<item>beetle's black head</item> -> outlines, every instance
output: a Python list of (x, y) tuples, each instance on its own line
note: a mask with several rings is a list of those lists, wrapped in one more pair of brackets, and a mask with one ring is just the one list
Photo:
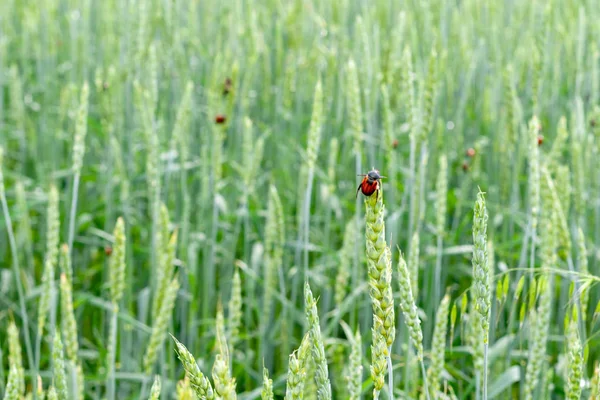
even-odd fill
[(367, 177), (368, 179), (371, 183), (376, 181), (382, 178), (382, 177), (377, 170), (372, 170), (368, 172)]

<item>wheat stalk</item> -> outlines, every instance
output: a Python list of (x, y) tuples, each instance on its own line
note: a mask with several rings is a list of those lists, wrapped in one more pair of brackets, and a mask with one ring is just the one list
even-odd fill
[(2, 208), (9, 240), (9, 244), (12, 255), (12, 272), (15, 278), (19, 302), (19, 308), (22, 319), (26, 351), (30, 367), (34, 369), (34, 376), (37, 376), (37, 365), (34, 361), (29, 330), (29, 323), (25, 300), (24, 287), (21, 278), (21, 271), (17, 256), (18, 251), (11, 219), (8, 207), (8, 203), (6, 197), (3, 171), (4, 149), (0, 145), (0, 201)]

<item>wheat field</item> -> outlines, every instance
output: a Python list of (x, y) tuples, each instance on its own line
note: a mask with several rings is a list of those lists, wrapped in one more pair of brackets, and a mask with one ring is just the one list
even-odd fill
[(225, 399), (419, 399), (600, 399), (600, 4), (595, 0), (500, 1), (480, 0), (325, 0), (2, 0), (0, 14), (0, 398), (8, 400)]

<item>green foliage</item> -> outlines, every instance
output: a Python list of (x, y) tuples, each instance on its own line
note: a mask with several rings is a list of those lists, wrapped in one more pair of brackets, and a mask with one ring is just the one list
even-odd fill
[[(374, 388), (383, 397), (427, 397), (450, 398), (474, 398), (488, 391), (496, 398), (598, 397), (598, 371), (593, 369), (600, 358), (598, 261), (600, 172), (599, 7), (592, 1), (371, 1), (150, 1), (4, 0), (0, 20), (0, 336), (0, 398), (36, 397), (125, 399), (150, 398), (154, 374), (161, 375), (163, 398), (260, 398), (370, 398)], [(374, 167), (384, 176), (378, 196), (355, 195), (362, 175)], [(416, 372), (416, 359), (422, 359), (428, 378)], [(487, 372), (480, 374), (487, 353)]]

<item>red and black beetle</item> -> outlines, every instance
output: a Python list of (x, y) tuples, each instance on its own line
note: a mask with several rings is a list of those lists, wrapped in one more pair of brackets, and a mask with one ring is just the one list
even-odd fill
[(377, 169), (373, 169), (366, 174), (358, 175), (359, 176), (363, 176), (363, 179), (357, 189), (356, 196), (357, 196), (359, 191), (362, 191), (363, 195), (370, 197), (373, 193), (377, 192), (377, 197), (380, 187), (380, 180), (386, 177), (381, 175)]

